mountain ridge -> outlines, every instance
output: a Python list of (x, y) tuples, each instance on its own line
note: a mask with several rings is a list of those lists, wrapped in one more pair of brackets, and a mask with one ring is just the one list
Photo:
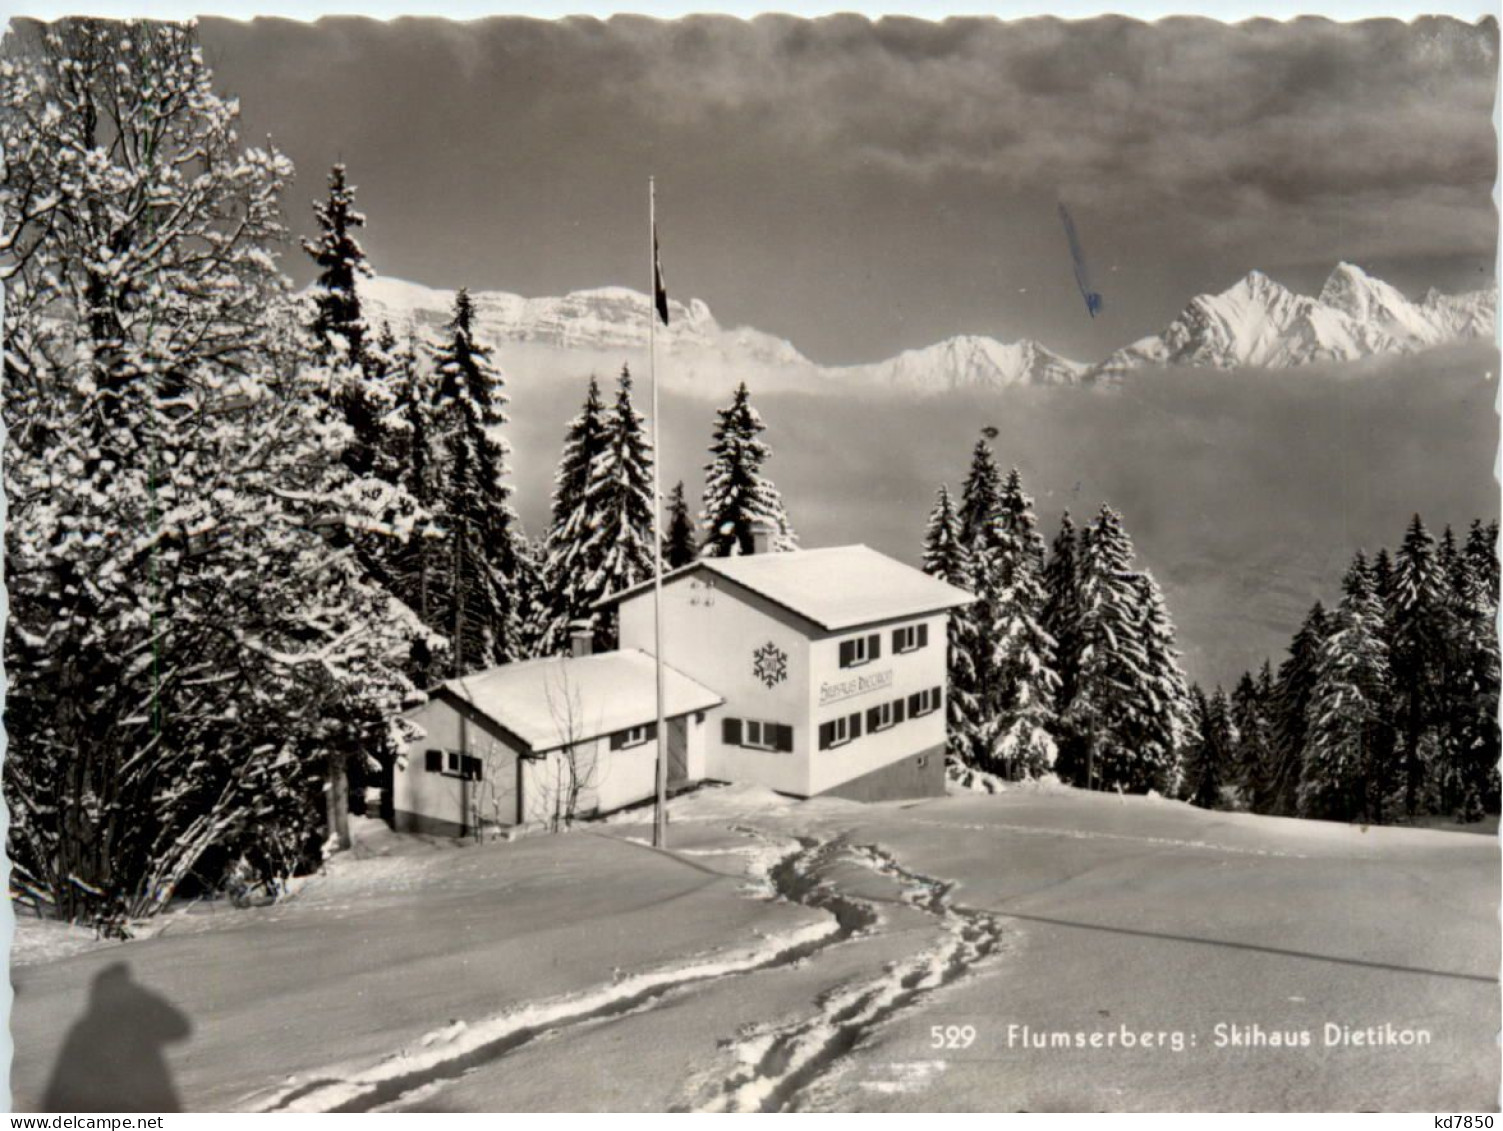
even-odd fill
[[(1354, 264), (1341, 262), (1315, 296), (1298, 294), (1256, 269), (1220, 293), (1195, 295), (1163, 330), (1122, 347), (1095, 364), (1074, 361), (1029, 338), (1009, 343), (985, 335), (961, 334), (872, 363), (828, 367), (811, 361), (787, 340), (751, 327), (723, 327), (701, 299), (669, 300), (670, 325), (657, 327), (658, 346), (682, 382), (701, 385), (717, 374), (743, 372), (769, 383), (805, 389), (876, 389), (929, 393), (982, 388), (1119, 384), (1137, 369), (1169, 366), (1289, 369), (1317, 362), (1350, 361), (1381, 354), (1402, 354), (1491, 335), (1497, 314), (1497, 286), (1452, 296), (1432, 289), (1418, 302)], [(608, 286), (531, 299), (504, 292), (472, 291), (480, 335), (492, 342), (606, 353), (647, 349), (647, 296), (630, 288)], [(361, 297), (376, 321), (385, 318), (399, 334), (405, 324), (432, 330), (447, 320), (454, 292), (380, 276), (360, 281)]]

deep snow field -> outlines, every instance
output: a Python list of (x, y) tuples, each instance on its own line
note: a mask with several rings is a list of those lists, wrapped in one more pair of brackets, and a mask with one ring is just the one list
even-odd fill
[[(356, 847), (270, 908), (178, 910), (126, 944), (100, 943), (73, 929), (22, 920), (12, 958), (13, 1108), (40, 1107), (67, 1038), (74, 1086), (110, 1076), (87, 1067), (136, 1057), (165, 1068), (160, 1104), (190, 1110), (1496, 1110), (1499, 1090), (1499, 871), (1496, 839), (1439, 829), (1372, 828), (1208, 812), (1160, 799), (1028, 788), (907, 803), (797, 802), (751, 787), (709, 787), (673, 801), (668, 852), (651, 848), (650, 811), (631, 812), (563, 834), (478, 845), (393, 834), (375, 822), (360, 822)], [(175, 1026), (144, 1022), (176, 1011)]]

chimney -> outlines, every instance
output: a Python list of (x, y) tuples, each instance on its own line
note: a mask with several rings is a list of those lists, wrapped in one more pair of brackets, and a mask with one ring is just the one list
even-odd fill
[(573, 658), (579, 658), (591, 655), (593, 648), (593, 626), (588, 620), (571, 621), (569, 628), (570, 653)]
[(772, 540), (774, 532), (769, 524), (760, 521), (753, 524), (751, 529), (752, 547), (752, 553), (758, 555), (766, 554), (772, 551)]

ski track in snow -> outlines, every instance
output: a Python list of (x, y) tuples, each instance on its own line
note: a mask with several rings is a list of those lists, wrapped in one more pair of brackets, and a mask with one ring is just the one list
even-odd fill
[[(1002, 953), (1005, 935), (1003, 917), (959, 906), (950, 899), (955, 885), (907, 870), (882, 848), (867, 845), (844, 847), (842, 856), (900, 884), (904, 903), (935, 918), (943, 931), (937, 944), (888, 965), (880, 976), (846, 985), (820, 996), (814, 1013), (776, 1026), (762, 1026), (745, 1034), (730, 1046), (738, 1067), (700, 1088), (699, 1098), (688, 1110), (704, 1112), (771, 1112), (796, 1110), (807, 1090), (837, 1068), (846, 1054), (862, 1045), (879, 1027), (922, 1003), (939, 990), (979, 971)], [(892, 1085), (893, 1089), (916, 1090), (925, 1081), (915, 1079)]]

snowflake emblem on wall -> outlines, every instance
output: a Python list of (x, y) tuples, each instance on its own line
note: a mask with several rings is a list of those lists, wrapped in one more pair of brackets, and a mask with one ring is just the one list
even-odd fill
[(770, 689), (787, 678), (788, 655), (771, 642), (754, 651), (754, 676)]

